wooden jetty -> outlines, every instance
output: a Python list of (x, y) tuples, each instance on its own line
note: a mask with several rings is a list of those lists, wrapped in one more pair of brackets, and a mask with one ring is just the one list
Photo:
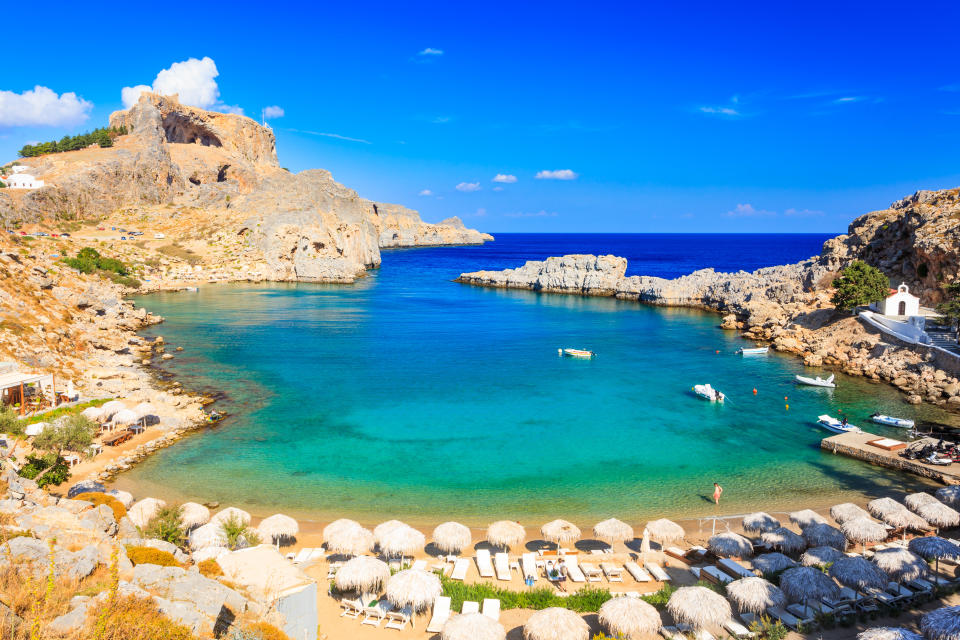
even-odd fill
[[(950, 485), (960, 484), (960, 464), (955, 463), (947, 466), (936, 466), (900, 457), (897, 453), (905, 447), (906, 443), (898, 443), (905, 446), (898, 446), (897, 441), (874, 434), (864, 432), (860, 433), (845, 433), (824, 438), (821, 442), (821, 448), (825, 451), (843, 455), (888, 468), (901, 470)], [(928, 438), (924, 439), (935, 444), (937, 439)]]

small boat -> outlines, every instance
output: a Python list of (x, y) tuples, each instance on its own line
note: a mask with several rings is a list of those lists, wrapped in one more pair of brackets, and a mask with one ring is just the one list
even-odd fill
[(871, 416), (872, 421), (876, 423), (894, 427), (912, 429), (915, 425), (913, 420), (898, 418), (876, 413)]
[(226, 415), (222, 412), (215, 410), (208, 415), (207, 420), (208, 422), (213, 423), (221, 421)]
[(742, 348), (738, 349), (737, 353), (744, 355), (753, 355), (766, 354), (770, 348), (765, 346), (766, 347), (746, 348)]
[(725, 395), (721, 392), (715, 389), (709, 384), (705, 384), (701, 385), (696, 385), (692, 388), (698, 396), (711, 402), (718, 402), (723, 403), (725, 399)]
[(850, 424), (845, 424), (841, 421), (834, 418), (828, 415), (822, 415), (818, 417), (817, 424), (830, 431), (837, 433), (862, 433), (862, 430), (854, 425)]
[(813, 378), (797, 375), (795, 377), (797, 382), (805, 385), (822, 387), (835, 388), (836, 386), (834, 382), (834, 376), (832, 373), (826, 380), (819, 377)]
[(566, 356), (584, 358), (591, 358), (595, 356), (595, 352), (587, 350), (570, 348), (563, 348), (558, 350), (559, 355)]

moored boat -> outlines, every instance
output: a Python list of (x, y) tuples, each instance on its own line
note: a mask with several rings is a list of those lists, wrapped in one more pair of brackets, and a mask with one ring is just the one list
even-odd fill
[(746, 348), (742, 348), (738, 349), (737, 353), (744, 355), (751, 355), (766, 354), (770, 348), (765, 346), (766, 347)]
[(817, 424), (830, 431), (837, 433), (862, 433), (862, 430), (854, 425), (838, 420), (828, 415), (820, 415), (818, 418)]
[(835, 377), (832, 373), (826, 380), (819, 377), (811, 378), (799, 375), (795, 376), (797, 382), (804, 385), (831, 388), (835, 388), (834, 377)]
[(871, 416), (872, 421), (876, 423), (894, 427), (910, 429), (916, 425), (913, 420), (898, 418), (877, 413), (876, 413)]
[(570, 348), (557, 349), (560, 355), (573, 357), (586, 358), (591, 358), (595, 356), (595, 352), (587, 350)]
[(715, 389), (709, 384), (696, 385), (692, 388), (698, 396), (711, 402), (718, 402), (723, 403), (725, 399), (725, 395), (721, 392)]

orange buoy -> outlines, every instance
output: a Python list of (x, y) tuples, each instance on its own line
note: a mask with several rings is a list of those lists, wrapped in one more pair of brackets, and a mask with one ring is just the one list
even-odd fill
[(784, 396), (784, 400), (787, 401), (788, 399), (788, 397), (786, 396)]
[(758, 393), (756, 388), (753, 388), (753, 394), (756, 395)]
[(720, 350), (716, 350), (716, 354), (719, 354), (720, 352)]

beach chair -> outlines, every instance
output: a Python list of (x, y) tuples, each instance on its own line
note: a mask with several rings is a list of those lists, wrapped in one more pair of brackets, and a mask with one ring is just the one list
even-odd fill
[(462, 602), (461, 614), (479, 613), (480, 609), (480, 604), (475, 601), (466, 601), (466, 600)]
[(316, 548), (312, 549), (305, 562), (313, 562), (321, 560), (326, 559), (326, 554), (323, 548)]
[(358, 618), (363, 612), (364, 607), (362, 602), (357, 599), (345, 599), (340, 601), (340, 605), (343, 610), (340, 615), (340, 617), (348, 617), (354, 619)]
[(676, 629), (686, 636), (690, 636), (692, 634), (695, 640), (716, 640), (716, 638), (708, 631), (704, 629), (700, 629), (694, 632), (693, 628), (686, 624), (677, 624)]
[(464, 558), (459, 558), (455, 563), (451, 575), (451, 579), (463, 581), (466, 577), (470, 564), (468, 559)]
[(482, 611), (483, 615), (495, 621), (498, 621), (500, 616), (501, 603), (499, 599), (488, 598), (483, 600)]
[(670, 546), (672, 547), (668, 547), (663, 551), (666, 555), (683, 562), (688, 564), (692, 564), (692, 561), (687, 557), (687, 553), (681, 549), (675, 546)]
[(393, 610), (393, 605), (385, 600), (379, 600), (371, 606), (367, 606), (363, 608), (364, 617), (360, 624), (367, 624), (378, 627), (388, 613)]
[(508, 554), (504, 552), (495, 553), (494, 560), (494, 564), (497, 580), (505, 580), (509, 581), (511, 577)]
[(744, 624), (749, 628), (759, 621), (757, 614), (750, 612), (743, 612), (739, 614), (739, 615)]
[(867, 594), (859, 593), (848, 587), (842, 587), (840, 593), (842, 599), (849, 602), (852, 602), (856, 609), (867, 613), (879, 611), (873, 598)]
[(627, 562), (623, 566), (631, 576), (638, 582), (644, 583), (652, 581), (651, 576), (635, 562)]
[(887, 586), (886, 591), (898, 598), (902, 598), (904, 602), (909, 602), (913, 600), (917, 594), (913, 591), (895, 582), (890, 581)]
[(623, 583), (623, 570), (610, 562), (601, 562), (600, 567), (609, 582), (616, 582)]
[(756, 634), (752, 632), (744, 625), (730, 618), (723, 626), (726, 631), (730, 633), (733, 638), (744, 639), (754, 638)]
[(397, 611), (391, 611), (387, 612), (386, 617), (387, 621), (385, 625), (385, 629), (390, 629), (403, 630), (407, 624), (411, 623), (413, 614), (412, 608), (408, 605)]
[(600, 582), (602, 578), (602, 572), (590, 563), (582, 563), (578, 564), (588, 582)]
[(665, 626), (660, 628), (660, 634), (667, 640), (687, 640), (685, 634), (680, 631), (677, 627), (671, 626)]
[(775, 607), (769, 607), (766, 611), (770, 617), (778, 620), (791, 630), (798, 632), (803, 622), (799, 619), (785, 610)]
[(429, 633), (440, 633), (444, 625), (451, 615), (450, 605), (451, 607), (451, 598), (448, 596), (440, 596), (434, 601), (433, 614), (426, 630)]
[(417, 560), (413, 563), (412, 568), (416, 570), (418, 569), (426, 571), (427, 565), (427, 561), (422, 559), (421, 560)]
[(481, 549), (477, 551), (476, 558), (476, 562), (480, 577), (494, 577), (495, 573), (493, 564), (491, 560), (490, 551), (486, 549)]
[(732, 577), (720, 570), (714, 566), (705, 566), (700, 569), (700, 577), (706, 581), (720, 585), (725, 585), (735, 581)]
[(786, 610), (800, 620), (801, 624), (806, 624), (808, 620), (811, 625), (814, 623), (819, 613), (819, 611), (813, 607), (798, 603), (787, 605)]
[(299, 551), (294, 558), (293, 562), (299, 564), (307, 561), (313, 549), (309, 548), (304, 548)]
[(661, 582), (667, 582), (671, 580), (671, 578), (667, 572), (658, 564), (650, 562), (646, 562), (643, 566), (649, 574), (652, 575), (655, 580)]
[(578, 565), (576, 558), (567, 558), (565, 563), (567, 570), (567, 575), (569, 580), (574, 583), (586, 583), (586, 578), (583, 572)]
[(328, 573), (327, 578), (332, 579), (335, 577), (336, 573), (343, 564), (342, 562), (333, 562), (328, 567)]
[(717, 565), (724, 571), (735, 578), (752, 577), (756, 577), (756, 574), (734, 560), (727, 558), (718, 559)]
[(524, 579), (528, 577), (533, 577), (534, 581), (536, 581), (538, 574), (536, 563), (536, 554), (531, 552), (532, 553), (524, 553), (521, 558), (521, 566)]

